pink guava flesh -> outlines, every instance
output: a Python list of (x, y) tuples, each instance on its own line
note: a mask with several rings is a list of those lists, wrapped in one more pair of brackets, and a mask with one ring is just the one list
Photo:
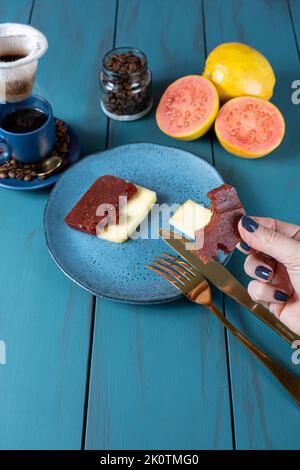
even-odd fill
[(160, 128), (166, 133), (175, 137), (178, 137), (198, 131), (216, 109), (218, 105), (218, 97), (214, 86), (206, 79), (201, 76), (186, 76), (177, 80), (169, 86), (163, 95), (157, 109), (157, 121)]
[(268, 153), (279, 145), (284, 135), (285, 127), (284, 120), (279, 110), (273, 105), (267, 101), (256, 98), (248, 97), (240, 97), (232, 100), (225, 104), (220, 110), (216, 120), (216, 131), (220, 140), (241, 150), (253, 154), (259, 154)]

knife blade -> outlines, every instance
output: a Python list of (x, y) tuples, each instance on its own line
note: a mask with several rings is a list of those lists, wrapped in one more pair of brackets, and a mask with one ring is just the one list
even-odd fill
[(253, 301), (249, 295), (245, 287), (220, 263), (212, 259), (205, 263), (190, 249), (186, 249), (186, 243), (192, 244), (193, 242), (183, 237), (180, 238), (173, 232), (160, 229), (159, 233), (161, 238), (196, 269), (200, 271), (210, 282), (220, 290), (235, 300), (255, 315), (278, 334), (291, 344), (300, 338), (274, 316), (267, 308), (260, 304)]

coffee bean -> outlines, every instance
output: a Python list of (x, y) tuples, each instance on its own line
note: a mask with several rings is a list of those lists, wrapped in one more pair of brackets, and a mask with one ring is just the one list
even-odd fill
[(32, 180), (32, 176), (30, 174), (26, 174), (24, 177), (24, 181), (31, 181)]
[(115, 62), (112, 67), (113, 72), (118, 72), (120, 70), (120, 66), (119, 62)]
[(6, 179), (7, 177), (7, 173), (3, 171), (1, 171), (0, 174), (0, 179)]
[(16, 177), (16, 173), (13, 171), (9, 171), (8, 173), (8, 177), (11, 178), (15, 178)]
[(135, 63), (130, 63), (129, 70), (130, 73), (133, 73), (137, 71), (137, 64)]

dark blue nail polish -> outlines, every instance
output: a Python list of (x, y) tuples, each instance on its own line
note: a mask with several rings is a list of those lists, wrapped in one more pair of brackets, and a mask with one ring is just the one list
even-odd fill
[(286, 293), (279, 290), (276, 290), (274, 294), (274, 298), (279, 301), (283, 302), (287, 302), (289, 298), (289, 297)]
[(250, 251), (251, 248), (249, 246), (246, 242), (242, 241), (240, 242), (240, 246), (243, 250), (248, 251)]
[(258, 229), (259, 225), (258, 224), (255, 220), (251, 218), (246, 215), (245, 214), (242, 218), (242, 226), (249, 232), (254, 232)]
[(255, 272), (256, 276), (257, 276), (264, 280), (268, 280), (270, 275), (272, 271), (272, 270), (264, 266), (257, 266), (255, 270)]

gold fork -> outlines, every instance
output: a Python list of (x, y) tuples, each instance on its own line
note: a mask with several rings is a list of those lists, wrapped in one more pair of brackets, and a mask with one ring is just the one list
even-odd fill
[(200, 272), (184, 261), (168, 254), (162, 253), (163, 254), (146, 267), (157, 273), (168, 281), (174, 286), (190, 300), (198, 304), (207, 306), (228, 330), (246, 346), (270, 371), (286, 389), (296, 402), (300, 405), (300, 379), (294, 375), (277, 363), (260, 349), (245, 336), (233, 325), (229, 322), (212, 302), (210, 285)]

